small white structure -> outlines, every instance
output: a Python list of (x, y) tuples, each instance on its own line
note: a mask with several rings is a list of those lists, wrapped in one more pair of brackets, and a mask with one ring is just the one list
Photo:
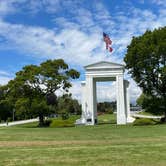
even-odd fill
[(85, 72), (86, 80), (81, 84), (82, 86), (82, 114), (81, 119), (76, 120), (76, 124), (78, 124), (93, 125), (97, 123), (97, 105), (96, 86), (96, 82), (100, 81), (116, 81), (116, 88), (117, 108), (117, 124), (124, 124), (129, 123), (134, 121), (134, 118), (130, 117), (130, 104), (128, 91), (129, 83), (127, 80), (124, 80), (124, 65), (119, 64), (110, 62), (100, 61), (102, 62), (95, 63), (84, 67), (86, 71)]

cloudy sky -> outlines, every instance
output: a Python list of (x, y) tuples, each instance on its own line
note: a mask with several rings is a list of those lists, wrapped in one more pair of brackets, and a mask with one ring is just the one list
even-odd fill
[[(73, 92), (73, 96), (80, 99), (80, 82), (85, 79), (83, 66), (92, 63), (99, 61), (109, 61), (124, 64), (123, 59), (126, 52), (126, 46), (130, 44), (132, 36), (138, 36), (144, 33), (148, 29), (152, 30), (166, 25), (166, 0), (0, 0), (0, 84), (4, 84), (14, 77), (16, 71), (20, 70), (24, 66), (30, 64), (39, 64), (43, 61), (49, 59), (54, 59), (63, 58), (70, 66), (75, 68), (82, 73), (79, 80), (73, 82), (73, 88), (70, 90)], [(115, 83), (98, 84), (98, 100), (115, 100)], [(130, 79), (130, 95), (132, 102), (139, 96), (141, 92), (129, 75), (125, 74), (125, 78)], [(113, 51), (111, 54), (105, 50), (105, 45), (102, 38), (103, 31), (109, 34), (113, 42)]]

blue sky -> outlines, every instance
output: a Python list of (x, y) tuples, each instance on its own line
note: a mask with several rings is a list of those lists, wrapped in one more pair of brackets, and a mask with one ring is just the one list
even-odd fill
[[(43, 61), (49, 59), (54, 59), (63, 58), (72, 67), (74, 67), (81, 72), (81, 76), (79, 80), (73, 83), (73, 87), (71, 90), (76, 98), (80, 98), (80, 83), (84, 78), (84, 73), (83, 66), (92, 63), (99, 61), (110, 61), (118, 63), (124, 63), (123, 58), (126, 52), (126, 48), (130, 43), (132, 36), (138, 36), (144, 33), (148, 29), (152, 30), (166, 25), (166, 0), (0, 0), (0, 84), (4, 84), (14, 77), (15, 72), (21, 69), (24, 65), (33, 64), (38, 64)], [(99, 97), (107, 99), (114, 98), (115, 96), (114, 84), (110, 87), (107, 85), (101, 84), (98, 89)], [(102, 39), (102, 35), (103, 31), (109, 34), (113, 42), (112, 46), (114, 51), (111, 54), (105, 50), (105, 45)], [(130, 80), (130, 95), (132, 100), (139, 96), (140, 90), (132, 79), (125, 73), (125, 77)], [(106, 94), (107, 88), (111, 91)]]

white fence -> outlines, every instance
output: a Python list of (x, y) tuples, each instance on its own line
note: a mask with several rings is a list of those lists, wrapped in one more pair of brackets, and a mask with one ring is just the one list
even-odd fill
[(37, 118), (34, 119), (24, 120), (11, 122), (5, 123), (0, 124), (0, 127), (5, 126), (12, 126), (16, 125), (29, 123), (34, 122), (36, 122), (40, 120)]
[(135, 118), (143, 118), (156, 119), (160, 119), (164, 116), (153, 116), (143, 115), (135, 114), (130, 115)]

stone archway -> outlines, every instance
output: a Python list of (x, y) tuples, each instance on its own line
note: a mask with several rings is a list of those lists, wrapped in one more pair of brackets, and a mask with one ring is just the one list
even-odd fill
[(82, 86), (82, 114), (81, 119), (76, 120), (76, 124), (94, 125), (97, 119), (97, 107), (96, 86), (96, 82), (101, 81), (116, 81), (116, 88), (117, 108), (117, 124), (125, 124), (133, 121), (134, 119), (130, 117), (130, 105), (128, 91), (129, 82), (126, 80), (124, 80), (124, 65), (119, 64), (110, 62), (100, 61), (102, 62), (95, 63), (84, 67), (85, 69), (85, 74), (86, 80), (81, 84)]

